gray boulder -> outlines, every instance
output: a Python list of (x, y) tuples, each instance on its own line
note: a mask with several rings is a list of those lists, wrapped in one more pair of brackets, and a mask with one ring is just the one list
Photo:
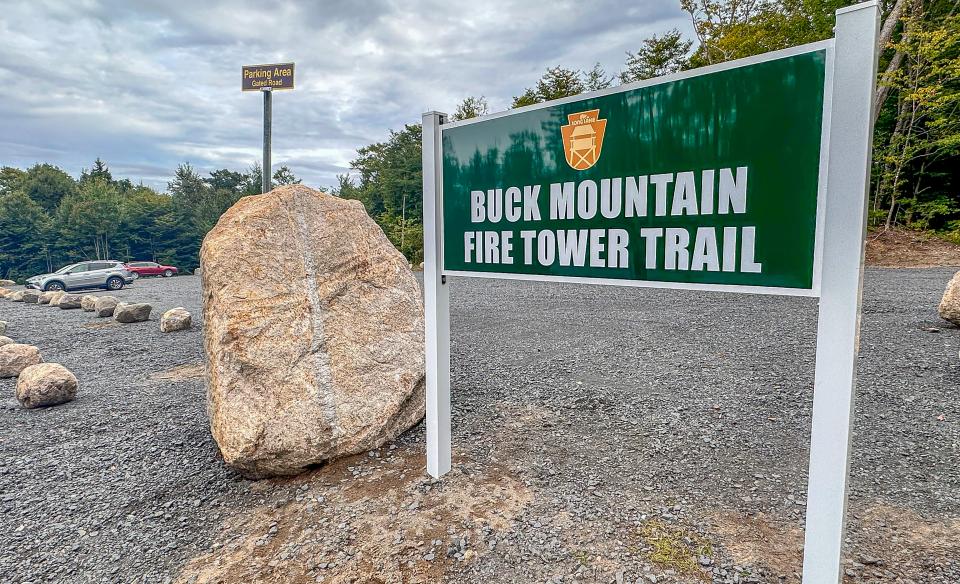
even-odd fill
[(32, 289), (28, 289), (23, 292), (23, 302), (29, 304), (38, 304), (41, 293), (39, 290)]
[(68, 293), (59, 298), (57, 305), (58, 307), (64, 310), (73, 309), (79, 309), (81, 306), (81, 302), (82, 298), (81, 295)]
[(42, 362), (42, 358), (38, 348), (30, 345), (15, 343), (11, 343), (0, 347), (0, 378), (8, 378), (18, 376), (25, 368)]
[(91, 295), (83, 295), (81, 299), (81, 307), (83, 311), (92, 312), (95, 310), (95, 305), (98, 297)]
[(117, 298), (110, 296), (103, 296), (96, 299), (94, 310), (97, 317), (108, 317), (113, 316), (116, 305), (117, 306), (118, 302)]
[(161, 332), (171, 332), (190, 329), (192, 323), (191, 315), (188, 311), (181, 307), (177, 307), (167, 311), (161, 316), (160, 327)]
[(25, 409), (57, 405), (71, 401), (75, 398), (78, 387), (78, 381), (74, 374), (62, 365), (55, 363), (41, 363), (24, 368), (19, 375), (16, 386), (16, 398)]
[(143, 322), (148, 320), (152, 309), (152, 305), (145, 303), (125, 303), (121, 302), (116, 305), (113, 316), (116, 321), (122, 323), (128, 323)]

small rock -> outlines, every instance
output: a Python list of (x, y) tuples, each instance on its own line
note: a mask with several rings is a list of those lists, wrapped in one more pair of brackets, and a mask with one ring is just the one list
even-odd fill
[(81, 308), (81, 302), (82, 298), (81, 295), (67, 293), (60, 297), (59, 301), (57, 302), (57, 306), (61, 309), (65, 310), (72, 309), (77, 309)]
[(167, 311), (161, 316), (160, 327), (161, 332), (171, 332), (190, 329), (191, 325), (191, 314), (182, 307), (177, 307)]
[(10, 343), (0, 347), (0, 378), (7, 378), (19, 376), (23, 370), (32, 365), (38, 364), (42, 362), (42, 358), (39, 349), (31, 345), (14, 343)]
[(113, 315), (118, 302), (117, 298), (110, 296), (103, 296), (98, 298), (95, 303), (94, 311), (97, 317), (109, 317)]
[(15, 342), (14, 340), (8, 337), (0, 335), (0, 347), (11, 344), (14, 344)]
[(125, 303), (121, 302), (116, 305), (114, 310), (113, 317), (117, 322), (126, 323), (144, 322), (148, 320), (153, 307), (146, 303)]
[(97, 297), (92, 295), (83, 295), (81, 299), (81, 307), (83, 311), (92, 312), (95, 310), (95, 306), (97, 301)]
[(0, 321), (0, 335), (2, 335), (6, 333), (7, 327), (7, 322), (5, 321)]

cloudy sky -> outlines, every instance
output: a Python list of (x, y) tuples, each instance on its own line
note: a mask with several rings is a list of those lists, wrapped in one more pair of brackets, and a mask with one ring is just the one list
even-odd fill
[(423, 110), (451, 111), (465, 95), (485, 95), (493, 111), (507, 109), (513, 96), (532, 84), (549, 65), (588, 68), (597, 60), (613, 73), (622, 66), (626, 50), (635, 50), (643, 38), (675, 27), (690, 33), (689, 23), (674, 0), (516, 1), (360, 0), (348, 1), (52, 0), (4, 0), (0, 24), (0, 163), (25, 168), (39, 161), (55, 163), (76, 176), (98, 156), (106, 160), (115, 175), (163, 189), (177, 164), (186, 160), (204, 172), (217, 168), (244, 169), (260, 157), (262, 100), (258, 93), (240, 93), (241, 64), (296, 61), (297, 90), (274, 94), (274, 166), (288, 165), (310, 185), (335, 185), (336, 174), (346, 172), (357, 148), (386, 137), (388, 129), (418, 121)]

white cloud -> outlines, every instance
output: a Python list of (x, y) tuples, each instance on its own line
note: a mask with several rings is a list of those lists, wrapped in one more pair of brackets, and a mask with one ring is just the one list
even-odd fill
[(467, 95), (485, 95), (494, 109), (504, 109), (550, 65), (586, 68), (599, 61), (613, 73), (622, 65), (626, 50), (635, 50), (644, 37), (675, 27), (690, 29), (676, 2), (659, 0), (578, 2), (559, 0), (553, 2), (355, 1), (213, 1), (47, 0), (5, 4), (0, 33), (0, 164), (25, 167), (39, 161), (52, 162), (75, 174), (98, 156), (107, 161), (116, 174), (163, 188), (178, 163), (188, 161), (203, 172), (223, 167), (242, 170), (260, 157), (262, 103), (258, 94), (240, 92), (240, 66), (246, 63), (296, 61), (298, 89), (274, 95), (274, 165), (288, 164), (311, 185), (335, 185), (335, 174), (346, 171), (357, 148), (385, 137), (389, 129), (418, 121), (423, 110), (451, 110)]

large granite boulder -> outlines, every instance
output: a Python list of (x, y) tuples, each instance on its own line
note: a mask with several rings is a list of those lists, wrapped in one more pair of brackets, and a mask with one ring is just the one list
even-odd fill
[(116, 321), (122, 323), (128, 323), (143, 322), (148, 320), (153, 307), (146, 303), (125, 303), (121, 302), (115, 305), (113, 316)]
[(12, 280), (6, 279), (0, 279), (0, 287), (5, 287), (12, 286), (16, 285), (16, 282)]
[(42, 362), (42, 358), (38, 348), (31, 345), (12, 343), (0, 347), (0, 378), (8, 378), (18, 376), (25, 368)]
[(76, 397), (78, 382), (74, 374), (65, 367), (56, 363), (41, 363), (24, 368), (18, 377), (16, 387), (16, 398), (24, 408), (33, 408), (57, 405), (71, 401)]
[(938, 308), (939, 314), (942, 318), (956, 325), (960, 325), (960, 271), (958, 271), (948, 283), (941, 301)]
[(6, 288), (0, 287), (0, 298), (5, 298), (11, 294), (13, 293), (13, 291)]
[(89, 294), (81, 296), (81, 307), (83, 311), (92, 312), (95, 310), (95, 306), (97, 301), (97, 297)]
[(22, 299), (24, 303), (29, 304), (38, 304), (41, 293), (39, 290), (33, 289), (24, 290)]
[(61, 290), (48, 292), (45, 293), (50, 295), (48, 304), (52, 307), (58, 307), (60, 301), (63, 297), (67, 295), (67, 292)]
[(13, 302), (23, 302), (23, 298), (26, 291), (16, 291), (9, 295), (8, 294), (8, 299)]
[(74, 309), (78, 309), (81, 307), (82, 295), (66, 293), (58, 299), (56, 306), (63, 310)]
[(97, 317), (109, 317), (113, 316), (115, 309), (118, 304), (117, 298), (110, 296), (103, 296), (98, 297), (94, 307), (94, 311)]
[(161, 332), (172, 332), (190, 329), (192, 322), (192, 318), (190, 312), (181, 307), (176, 307), (165, 312), (162, 316), (160, 322), (160, 328)]
[(208, 405), (212, 432), (226, 463), (251, 478), (293, 474), (322, 461), (375, 448), (416, 424), (424, 415), (423, 307), (420, 288), (406, 261), (357, 201), (342, 199), (298, 185), (288, 185), (262, 195), (245, 197), (227, 211), (205, 238), (201, 250), (205, 350), (208, 358)]

